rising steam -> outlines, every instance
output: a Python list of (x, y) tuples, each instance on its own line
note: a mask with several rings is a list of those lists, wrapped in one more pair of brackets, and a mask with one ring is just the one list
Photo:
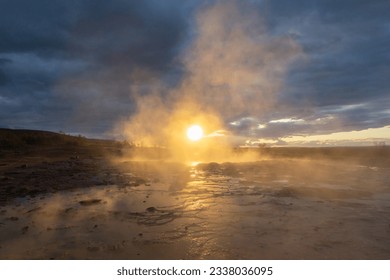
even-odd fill
[[(240, 5), (235, 1), (219, 1), (198, 11), (196, 18), (196, 30), (193, 40), (179, 57), (185, 68), (185, 74), (180, 84), (172, 89), (168, 90), (159, 83), (147, 94), (139, 94), (136, 100), (137, 112), (117, 127), (130, 141), (136, 141), (148, 146), (155, 145), (171, 148), (177, 156), (182, 157), (188, 154), (187, 150), (194, 148), (185, 138), (185, 132), (189, 125), (195, 123), (201, 125), (205, 131), (206, 137), (201, 145), (196, 148), (198, 154), (210, 154), (211, 144), (213, 152), (218, 154), (217, 148), (224, 149), (228, 144), (227, 137), (222, 136), (214, 131), (226, 131), (226, 123), (239, 117), (250, 116), (259, 116), (272, 109), (276, 95), (282, 87), (285, 73), (289, 64), (300, 52), (299, 46), (289, 37), (272, 35), (268, 34), (266, 27), (258, 13), (249, 5)], [(217, 135), (221, 137), (211, 137)]]

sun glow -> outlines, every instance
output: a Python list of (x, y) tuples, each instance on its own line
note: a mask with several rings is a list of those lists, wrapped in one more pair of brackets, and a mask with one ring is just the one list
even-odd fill
[(196, 141), (200, 140), (203, 136), (203, 130), (201, 126), (197, 125), (193, 125), (187, 129), (187, 135), (188, 139), (192, 141)]

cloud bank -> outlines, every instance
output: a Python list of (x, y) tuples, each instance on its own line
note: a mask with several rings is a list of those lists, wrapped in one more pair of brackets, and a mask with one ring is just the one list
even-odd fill
[[(380, 128), (390, 125), (389, 75), (390, 71), (390, 21), (386, 12), (390, 7), (389, 1), (288, 1), (284, 0), (262, 1), (156, 1), (47, 1), (5, 0), (0, 2), (0, 127), (55, 130), (100, 137), (111, 133), (114, 127), (137, 118), (147, 99), (167, 107), (166, 115), (187, 103), (194, 105), (187, 115), (200, 111), (217, 119), (212, 126), (227, 130), (243, 141), (261, 139), (278, 140), (291, 136), (323, 134)], [(164, 116), (150, 113), (149, 117), (160, 121)]]

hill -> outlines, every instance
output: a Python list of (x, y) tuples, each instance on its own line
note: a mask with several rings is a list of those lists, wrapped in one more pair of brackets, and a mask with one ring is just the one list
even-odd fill
[(123, 148), (130, 145), (125, 143), (111, 140), (93, 139), (88, 139), (82, 136), (74, 136), (47, 131), (19, 129), (8, 129), (0, 128), (0, 154), (16, 152), (18, 154), (44, 154), (59, 155), (65, 153), (77, 153), (97, 155), (107, 152), (118, 152)]

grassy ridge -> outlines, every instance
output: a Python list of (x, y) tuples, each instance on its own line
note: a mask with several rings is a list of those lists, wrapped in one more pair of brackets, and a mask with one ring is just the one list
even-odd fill
[(107, 140), (97, 139), (90, 139), (80, 136), (73, 136), (55, 132), (34, 130), (16, 129), (8, 129), (0, 128), (0, 156), (7, 154), (11, 154), (52, 156), (73, 155), (102, 156), (119, 156), (123, 155), (132, 156), (142, 156), (146, 158), (154, 159), (167, 157), (167, 151), (162, 148), (153, 148), (137, 147), (124, 141)]
[(0, 155), (6, 153), (13, 152), (27, 154), (38, 154), (42, 153), (46, 155), (48, 153), (52, 154), (71, 153), (94, 154), (93, 155), (101, 154), (104, 152), (113, 152), (122, 149), (125, 144), (123, 143), (111, 140), (89, 139), (79, 136), (72, 136), (54, 132), (33, 130), (17, 130), (0, 128)]
[(0, 148), (3, 149), (11, 150), (23, 148), (26, 148), (30, 146), (34, 146), (43, 145), (47, 146), (62, 145), (77, 145), (81, 143), (80, 139), (76, 137), (61, 134), (47, 131), (29, 130), (18, 130), (6, 129), (0, 128)]

